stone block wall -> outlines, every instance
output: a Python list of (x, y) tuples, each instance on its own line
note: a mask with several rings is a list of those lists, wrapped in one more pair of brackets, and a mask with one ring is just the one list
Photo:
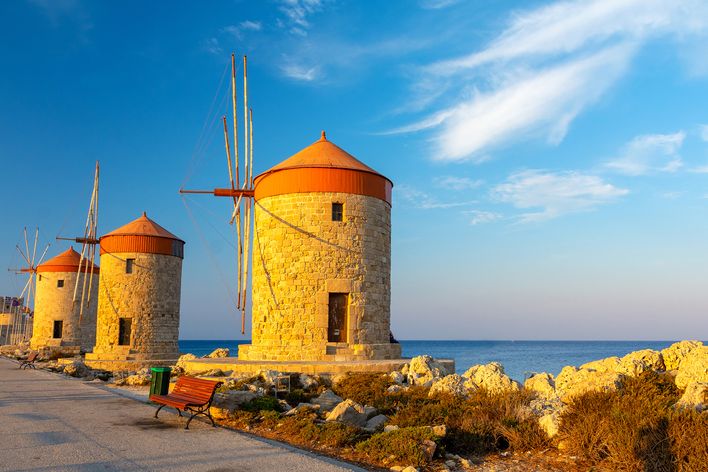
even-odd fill
[[(181, 286), (181, 275), (182, 259), (174, 256), (156, 254), (134, 253), (107, 253), (100, 256), (101, 273), (98, 302), (96, 342), (92, 355), (87, 355), (87, 360), (176, 359), (179, 354), (178, 344)], [(125, 346), (119, 345), (119, 318), (131, 318), (131, 335), (130, 344)], [(132, 273), (126, 273), (126, 259), (135, 259)]]
[[(239, 346), (239, 360), (327, 360), (390, 359), (400, 357), (400, 345), (389, 343), (390, 321), (391, 209), (389, 204), (377, 198), (344, 193), (326, 193), (319, 192), (281, 195), (261, 199), (256, 203), (252, 287), (252, 344)], [(327, 343), (329, 296), (330, 292), (349, 293), (346, 343)], [(332, 221), (332, 203), (342, 203), (344, 207), (344, 221)]]
[[(99, 275), (94, 273), (91, 283), (91, 295), (88, 299), (88, 285), (90, 274), (80, 274), (77, 295), (79, 301), (72, 303), (77, 276), (77, 272), (41, 272), (36, 274), (36, 291), (33, 327), (33, 333), (30, 343), (31, 349), (41, 349), (47, 347), (72, 346), (80, 346), (81, 350), (90, 351), (95, 342), (95, 334), (97, 301), (98, 297)], [(63, 320), (62, 335), (60, 339), (53, 339), (54, 320)], [(80, 317), (80, 298), (85, 275), (87, 278), (86, 283), (87, 291), (83, 313)], [(64, 280), (63, 287), (58, 287), (58, 280)]]

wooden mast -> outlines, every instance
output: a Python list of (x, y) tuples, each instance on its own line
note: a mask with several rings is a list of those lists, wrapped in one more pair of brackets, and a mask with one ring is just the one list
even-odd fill
[[(237, 108), (237, 98), (236, 79), (235, 56), (232, 52), (231, 58), (232, 74), (231, 93), (232, 91), (232, 111), (235, 159), (236, 186), (240, 184), (239, 165), (240, 158), (239, 153), (238, 131)], [(240, 206), (242, 196), (239, 196), (238, 201), (234, 196), (234, 218), (230, 221), (233, 223), (235, 217), (237, 237), (237, 286), (241, 287), (243, 245), (241, 233), (241, 223)], [(241, 306), (241, 292), (237, 289), (237, 308)], [(242, 316), (242, 335), (244, 332), (244, 316)]]

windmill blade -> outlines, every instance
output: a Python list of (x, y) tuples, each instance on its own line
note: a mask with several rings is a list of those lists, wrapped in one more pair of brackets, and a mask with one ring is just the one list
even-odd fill
[(235, 179), (238, 185), (240, 181), (239, 170), (239, 152), (238, 131), (237, 108), (236, 72), (235, 67), (235, 56), (232, 52), (231, 58), (232, 74), (231, 88), (232, 90), (232, 106), (233, 128), (234, 152), (235, 174)]
[(37, 262), (37, 266), (41, 264), (43, 261), (46, 255), (48, 250), (51, 245), (51, 243), (47, 243), (44, 250), (41, 255), (41, 256)]
[(249, 133), (248, 126), (249, 128), (248, 113), (248, 93), (247, 70), (247, 56), (243, 55), (243, 80), (244, 108), (244, 131), (245, 129), (244, 138), (244, 181), (243, 188), (248, 188), (247, 185), (249, 172), (248, 159), (249, 148), (248, 141)]
[(32, 263), (29, 258), (30, 253), (29, 248), (27, 234), (27, 229), (28, 228), (24, 227), (24, 238), (26, 254), (26, 258), (31, 267)]
[(31, 260), (32, 264), (33, 269), (34, 267), (35, 259), (36, 255), (37, 245), (39, 232), (39, 228), (37, 227), (36, 229), (34, 242), (32, 256)]
[(28, 258), (22, 251), (19, 245), (15, 245), (17, 250), (29, 266), (31, 266), (31, 262)]

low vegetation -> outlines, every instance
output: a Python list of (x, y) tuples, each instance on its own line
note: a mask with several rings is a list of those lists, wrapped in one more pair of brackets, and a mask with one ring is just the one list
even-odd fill
[(617, 391), (588, 393), (575, 399), (561, 416), (560, 445), (562, 449), (585, 459), (592, 464), (605, 466), (615, 470), (643, 471), (692, 472), (705, 471), (708, 466), (708, 416), (692, 410), (679, 410), (672, 407), (680, 397), (680, 393), (671, 380), (664, 375), (650, 373), (633, 378), (627, 378)]

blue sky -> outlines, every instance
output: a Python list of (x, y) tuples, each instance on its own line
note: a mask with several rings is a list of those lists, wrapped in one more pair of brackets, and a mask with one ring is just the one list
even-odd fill
[[(228, 201), (208, 197), (179, 197), (179, 187), (210, 188), (228, 183), (219, 118), (225, 111), (226, 82), (218, 87), (232, 52), (249, 55), (250, 104), (254, 107), (256, 172), (264, 171), (317, 139), (324, 128), (330, 139), (394, 181), (392, 319), (395, 336), (404, 339), (646, 339), (708, 338), (708, 60), (708, 5), (700, 1), (599, 0), (578, 2), (421, 0), (377, 2), (297, 0), (147, 3), (32, 0), (0, 3), (0, 155), (5, 183), (0, 188), (3, 213), (0, 254), (8, 268), (21, 264), (13, 246), (22, 241), (22, 228), (39, 226), (42, 242), (52, 242), (50, 256), (67, 248), (53, 237), (81, 234), (89, 199), (94, 160), (102, 162), (99, 232), (105, 233), (137, 217), (143, 211), (187, 242), (183, 274), (181, 337), (240, 339), (238, 316), (231, 307), (235, 277)], [(25, 282), (9, 272), (0, 278), (0, 294), (14, 294)]]

